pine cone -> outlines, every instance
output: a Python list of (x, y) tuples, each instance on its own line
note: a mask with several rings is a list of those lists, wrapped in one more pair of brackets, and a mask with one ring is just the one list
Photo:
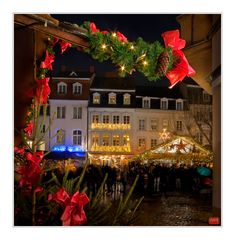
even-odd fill
[(169, 66), (170, 61), (170, 57), (168, 52), (166, 51), (164, 51), (159, 55), (157, 64), (156, 68), (156, 72), (160, 77), (165, 76), (166, 73)]

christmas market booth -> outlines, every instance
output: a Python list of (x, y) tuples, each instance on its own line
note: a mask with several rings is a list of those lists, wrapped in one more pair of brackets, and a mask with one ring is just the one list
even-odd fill
[(175, 164), (173, 163), (188, 164), (194, 164), (207, 163), (212, 165), (212, 152), (199, 144), (190, 137), (182, 136), (178, 136), (174, 135), (172, 138), (165, 142), (158, 145), (152, 149), (144, 152), (134, 158), (133, 161), (138, 161), (144, 163), (150, 163), (154, 162), (161, 163), (168, 163)]

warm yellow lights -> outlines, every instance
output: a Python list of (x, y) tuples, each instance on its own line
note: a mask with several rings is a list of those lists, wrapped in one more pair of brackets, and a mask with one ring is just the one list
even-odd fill
[(123, 66), (121, 66), (121, 70), (124, 71), (125, 69), (125, 67)]
[(106, 44), (102, 44), (101, 47), (102, 49), (106, 49), (107, 47), (107, 45)]
[(121, 124), (105, 123), (92, 123), (91, 125), (91, 129), (107, 129), (109, 130), (122, 129), (124, 130), (131, 129), (131, 125), (129, 124), (119, 123)]
[(116, 33), (112, 33), (112, 37), (116, 37), (118, 35)]
[(132, 50), (134, 50), (134, 46), (132, 44), (130, 48)]
[(100, 146), (96, 144), (93, 144), (91, 148), (91, 151), (96, 152), (131, 152), (130, 144), (127, 144), (123, 146)]
[(149, 64), (148, 63), (147, 61), (143, 61), (143, 65), (145, 66)]

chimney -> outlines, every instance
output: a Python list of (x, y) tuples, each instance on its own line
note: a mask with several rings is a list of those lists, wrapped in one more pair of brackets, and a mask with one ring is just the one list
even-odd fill
[(111, 72), (107, 72), (105, 73), (105, 77), (113, 78), (118, 77), (118, 73), (113, 71)]
[(96, 72), (95, 71), (95, 67), (94, 66), (90, 66), (89, 68), (89, 72), (92, 73)]

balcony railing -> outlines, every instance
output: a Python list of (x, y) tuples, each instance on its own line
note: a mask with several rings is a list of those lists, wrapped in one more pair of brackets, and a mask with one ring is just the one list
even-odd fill
[(131, 129), (131, 125), (130, 124), (118, 123), (120, 124), (108, 123), (92, 123), (91, 125), (91, 129), (101, 129), (116, 130), (126, 130)]

